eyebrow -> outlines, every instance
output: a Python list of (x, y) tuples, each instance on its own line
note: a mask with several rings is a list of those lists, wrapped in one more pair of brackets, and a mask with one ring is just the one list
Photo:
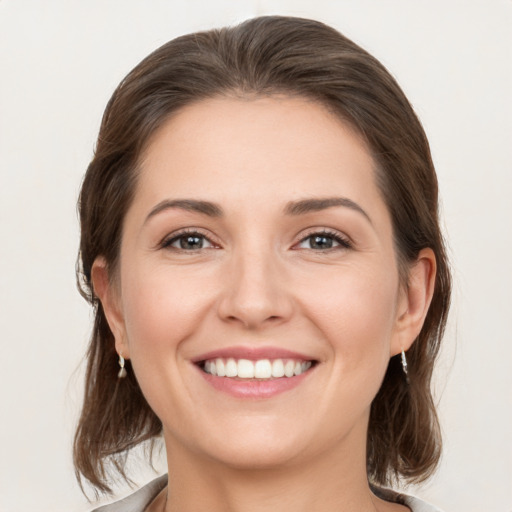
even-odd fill
[(198, 213), (212, 217), (222, 217), (223, 213), (222, 208), (218, 205), (209, 201), (188, 199), (178, 199), (174, 200), (164, 200), (157, 204), (150, 212), (146, 218), (145, 223), (151, 218), (163, 211), (170, 209), (180, 209)]
[[(330, 197), (328, 198), (314, 198), (288, 202), (284, 209), (285, 215), (297, 216), (320, 211), (334, 207), (343, 207), (351, 209), (361, 214), (371, 223), (372, 222), (369, 216), (362, 207), (350, 199), (343, 197)], [(211, 217), (222, 217), (224, 214), (220, 205), (209, 201), (189, 199), (178, 199), (174, 200), (164, 200), (157, 204), (150, 212), (146, 218), (145, 223), (152, 217), (168, 209), (179, 209), (199, 213)]]
[(307, 214), (307, 213), (321, 211), (330, 208), (339, 206), (351, 209), (361, 214), (371, 223), (372, 223), (371, 219), (364, 209), (355, 202), (350, 199), (343, 197), (330, 197), (328, 198), (317, 198), (300, 200), (287, 203), (284, 210), (285, 214), (293, 216)]

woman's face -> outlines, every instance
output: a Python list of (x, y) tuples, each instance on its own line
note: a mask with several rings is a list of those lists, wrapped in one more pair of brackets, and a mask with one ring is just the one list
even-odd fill
[[(202, 101), (180, 111), (156, 133), (143, 156), (135, 197), (124, 221), (118, 287), (102, 289), (103, 263), (98, 259), (93, 275), (115, 336), (118, 351), (131, 360), (137, 379), (150, 405), (162, 421), (168, 449), (220, 461), (236, 467), (260, 467), (301, 462), (320, 453), (364, 449), (370, 405), (379, 388), (390, 357), (411, 344), (419, 328), (411, 328), (410, 313), (416, 307), (399, 282), (390, 217), (375, 182), (375, 164), (358, 136), (319, 104), (298, 98), (273, 97), (254, 99), (219, 98)], [(428, 277), (428, 267), (419, 273)]]

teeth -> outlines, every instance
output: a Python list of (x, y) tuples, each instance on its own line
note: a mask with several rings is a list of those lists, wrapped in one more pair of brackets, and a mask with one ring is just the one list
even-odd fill
[(254, 378), (255, 374), (255, 366), (253, 362), (249, 360), (241, 359), (238, 362), (238, 377), (240, 378), (244, 378), (249, 379)]
[(203, 368), (205, 372), (215, 376), (224, 377), (237, 377), (241, 379), (264, 379), (299, 376), (313, 366), (311, 361), (302, 361), (277, 359), (273, 360), (265, 359), (254, 361), (243, 359), (236, 360), (232, 358), (225, 360), (221, 358), (216, 358), (218, 359), (205, 361)]
[(294, 374), (294, 368), (295, 364), (293, 360), (288, 360), (285, 365), (284, 368), (285, 376), (288, 377), (292, 377)]
[(236, 361), (231, 358), (227, 360), (226, 367), (226, 377), (236, 377), (238, 374), (238, 369)]
[(277, 378), (283, 377), (285, 374), (285, 369), (283, 361), (280, 359), (278, 359), (273, 361), (272, 366), (272, 377)]
[(258, 360), (254, 366), (254, 374), (255, 378), (262, 379), (270, 378), (272, 375), (272, 365), (269, 360)]
[(217, 372), (217, 376), (222, 377), (224, 377), (226, 374), (224, 361), (221, 359), (216, 359), (215, 364)]

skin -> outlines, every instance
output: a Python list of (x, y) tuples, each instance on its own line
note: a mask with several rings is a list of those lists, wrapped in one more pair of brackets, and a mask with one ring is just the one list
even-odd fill
[[(421, 329), (432, 295), (436, 261), (431, 249), (424, 249), (410, 269), (407, 287), (400, 282), (389, 213), (375, 182), (375, 164), (360, 137), (320, 105), (304, 99), (284, 97), (246, 98), (223, 97), (202, 101), (182, 109), (154, 135), (143, 156), (135, 198), (125, 218), (118, 274), (109, 280), (104, 259), (98, 257), (93, 268), (94, 288), (103, 304), (120, 354), (130, 359), (144, 395), (163, 424), (169, 467), (169, 500), (164, 492), (153, 503), (151, 510), (191, 512), (199, 510), (244, 512), (266, 510), (326, 511), (400, 511), (407, 507), (382, 501), (372, 495), (367, 483), (365, 452), (369, 407), (379, 388), (390, 357), (409, 348)], [(211, 350), (235, 346), (275, 347), (297, 351), (318, 362), (299, 386), (267, 399), (242, 399), (220, 392), (207, 383), (191, 360)], [(287, 203), (305, 199), (343, 197), (358, 206), (334, 206), (297, 215), (283, 213)], [(154, 215), (149, 214), (164, 201), (178, 199), (206, 200), (217, 204), (223, 211), (221, 218), (179, 208), (164, 208)], [(202, 249), (184, 250), (176, 237), (183, 228), (204, 236)], [(329, 249), (312, 245), (312, 234), (327, 231)]]

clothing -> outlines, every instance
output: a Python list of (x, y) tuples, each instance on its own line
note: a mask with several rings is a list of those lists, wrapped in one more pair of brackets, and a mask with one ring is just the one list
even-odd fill
[(102, 506), (90, 512), (143, 512), (144, 510), (156, 496), (167, 484), (167, 475), (164, 475), (150, 482), (134, 493), (120, 500), (108, 505)]
[[(143, 512), (160, 491), (167, 485), (167, 475), (164, 475), (148, 483), (148, 484), (129, 496), (121, 500), (108, 505), (103, 506), (90, 512)], [(412, 512), (442, 512), (441, 510), (415, 497), (401, 494), (395, 492), (387, 489), (373, 489), (374, 493), (380, 497), (389, 501), (403, 504), (409, 507)]]

